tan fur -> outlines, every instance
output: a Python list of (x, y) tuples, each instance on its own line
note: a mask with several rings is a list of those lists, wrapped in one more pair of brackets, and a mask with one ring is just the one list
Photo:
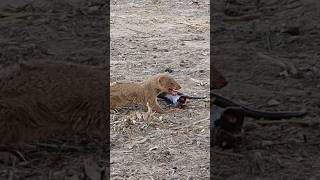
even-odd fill
[(34, 139), (43, 138), (49, 135), (56, 134), (93, 133), (103, 133), (106, 129), (108, 120), (107, 98), (108, 100), (107, 83), (108, 71), (92, 66), (78, 65), (72, 64), (48, 63), (34, 64), (23, 64), (10, 67), (6, 69), (1, 69), (0, 78), (0, 144), (5, 144), (29, 141)]
[(167, 74), (158, 74), (151, 77), (143, 82), (117, 82), (111, 83), (110, 92), (110, 97), (111, 103), (109, 108), (114, 109), (120, 108), (127, 105), (134, 104), (141, 104), (147, 109), (147, 104), (148, 102), (152, 110), (161, 113), (165, 112), (159, 105), (157, 101), (157, 97), (160, 93), (165, 92), (169, 93), (169, 89), (178, 90), (182, 87), (171, 77)]

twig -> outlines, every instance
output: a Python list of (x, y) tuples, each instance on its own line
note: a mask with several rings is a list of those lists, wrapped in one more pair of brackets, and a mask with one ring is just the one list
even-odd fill
[(201, 120), (191, 123), (182, 127), (178, 127), (172, 128), (175, 130), (179, 129), (183, 129), (188, 128), (202, 122), (207, 121), (209, 120), (208, 116), (207, 118), (205, 118)]
[(266, 36), (267, 40), (267, 43), (269, 51), (273, 50), (272, 49), (272, 46), (270, 37), (271, 35), (270, 31), (267, 31), (266, 35), (267, 37)]
[(257, 52), (257, 56), (270, 62), (274, 64), (279, 66), (285, 70), (289, 71), (291, 74), (295, 75), (297, 74), (297, 70), (293, 64), (287, 61), (285, 62), (283, 62), (277, 58), (274, 58), (265, 54), (259, 52), (258, 54)]

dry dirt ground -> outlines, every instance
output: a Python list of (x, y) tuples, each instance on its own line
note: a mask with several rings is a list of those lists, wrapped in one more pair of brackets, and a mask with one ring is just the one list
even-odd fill
[[(214, 179), (319, 179), (320, 166), (319, 117), (320, 108), (319, 53), (320, 47), (319, 0), (262, 0), (258, 1), (240, 0), (217, 0), (213, 2), (215, 23), (213, 43), (214, 57), (229, 80), (229, 85), (218, 92), (246, 104), (266, 110), (296, 110), (305, 107), (309, 112), (308, 116), (290, 121), (270, 122), (246, 119), (246, 141), (239, 149), (225, 151), (234, 154), (229, 156), (212, 152), (212, 171)], [(153, 74), (170, 70), (183, 87), (182, 91), (190, 95), (209, 96), (209, 1), (120, 1), (111, 1), (111, 80), (141, 80)], [(140, 109), (126, 110), (112, 114), (111, 125), (111, 175), (112, 179), (201, 179), (209, 179), (209, 101), (193, 101), (188, 103), (188, 108), (163, 115), (155, 114), (147, 120), (143, 120), (144, 115)], [(88, 64), (100, 64), (105, 62), (105, 37), (104, 1), (85, 1), (79, 4), (75, 1), (48, 1), (42, 0), (11, 8), (0, 7), (0, 62), (2, 66), (20, 61), (51, 59)], [(51, 138), (44, 142), (37, 142), (25, 145), (20, 149), (10, 152), (19, 158), (13, 161), (10, 154), (1, 154), (0, 171), (0, 179), (28, 179), (32, 180), (49, 179), (86, 179), (97, 177), (108, 164), (106, 146), (83, 137), (73, 139)], [(214, 147), (214, 151), (222, 152), (219, 148)]]
[[(141, 81), (152, 75), (167, 71), (173, 71), (169, 73), (182, 85), (182, 92), (190, 95), (209, 96), (209, 74), (210, 70), (209, 49), (209, 1), (202, 1), (196, 4), (191, 1), (148, 0), (142, 1), (112, 0), (111, 8), (111, 81), (124, 80)], [(144, 114), (141, 109), (122, 110), (111, 115), (111, 179), (209, 179), (209, 99), (202, 101), (189, 101), (187, 109), (177, 109), (171, 113), (161, 115), (155, 114), (147, 120), (143, 118)]]
[(288, 121), (280, 121), (276, 122), (246, 119), (246, 141), (239, 149), (225, 151), (235, 155), (222, 155), (213, 152), (222, 152), (216, 147), (212, 148), (213, 177), (217, 180), (229, 179), (236, 180), (258, 179), (265, 180), (320, 179), (320, 133), (319, 129), (320, 117), (320, 65), (319, 61), (320, 43), (320, 2), (316, 0), (262, 0), (258, 1), (242, 0), (236, 0), (230, 1), (219, 0), (213, 2), (213, 14), (215, 19), (213, 48), (214, 52), (212, 56), (224, 67), (221, 68), (229, 81), (229, 85), (223, 89), (219, 93), (248, 105), (261, 109), (278, 111), (283, 110), (298, 110), (306, 107), (309, 114), (302, 118), (294, 118)]
[[(105, 14), (107, 2), (97, 0), (87, 1), (73, 0), (75, 1), (51, 0), (24, 1), (18, 0), (12, 0), (10, 1), (0, 1), (0, 66), (3, 67), (17, 62), (26, 61), (42, 61), (46, 60), (71, 62), (85, 64), (104, 64), (106, 60), (106, 31), (107, 23)], [(74, 138), (54, 137), (42, 141), (25, 144), (19, 147), (0, 146), (0, 179), (9, 179), (14, 180), (18, 179), (39, 180), (49, 179), (54, 180), (71, 179), (75, 180), (86, 179), (98, 179), (109, 164), (108, 155), (109, 150), (108, 145), (104, 142), (96, 142), (94, 137), (91, 138), (79, 136)]]

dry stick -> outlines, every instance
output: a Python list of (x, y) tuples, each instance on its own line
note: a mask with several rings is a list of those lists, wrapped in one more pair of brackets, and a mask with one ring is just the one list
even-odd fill
[(272, 49), (271, 38), (270, 39), (271, 33), (269, 30), (267, 33), (267, 42), (269, 51), (273, 50)]
[(288, 62), (283, 62), (278, 59), (279, 58), (274, 58), (272, 57), (267, 55), (260, 52), (256, 54), (258, 55), (257, 56), (263, 59), (267, 60), (267, 61), (279, 66), (284, 69), (289, 71), (291, 74), (295, 75), (297, 74), (297, 70), (293, 64), (287, 61)]
[(8, 152), (16, 157), (21, 160), (26, 161), (27, 161), (25, 157), (21, 152), (17, 150), (17, 148), (9, 146), (4, 145), (0, 145), (0, 152)]
[(177, 127), (171, 128), (175, 130), (181, 129), (188, 128), (197, 124), (204, 121), (211, 120), (208, 118), (208, 117), (201, 120), (191, 123), (182, 127)]
[(258, 55), (257, 56), (270, 62), (274, 64), (279, 66), (284, 69), (287, 69), (287, 67), (283, 62), (279, 61), (279, 60), (267, 55), (260, 52), (256, 54)]

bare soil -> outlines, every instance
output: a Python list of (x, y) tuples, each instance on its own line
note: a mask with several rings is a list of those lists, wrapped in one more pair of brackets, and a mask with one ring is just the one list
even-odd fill
[[(319, 11), (320, 5), (317, 0), (262, 0), (258, 1), (240, 0), (217, 0), (213, 2), (214, 25), (213, 54), (214, 59), (229, 80), (229, 85), (217, 92), (248, 105), (265, 110), (297, 110), (305, 107), (309, 113), (305, 118), (297, 118), (287, 121), (266, 121), (249, 119), (245, 119), (246, 141), (240, 148), (224, 151), (216, 147), (212, 148), (211, 171), (214, 179), (319, 179), (320, 175), (319, 143), (320, 81), (319, 60), (320, 36)], [(153, 0), (143, 1), (113, 0), (111, 4), (111, 81), (122, 80), (142, 80), (151, 75), (168, 70), (181, 83), (183, 92), (189, 95), (209, 96), (209, 1), (177, 1)], [(111, 179), (209, 179), (210, 155), (209, 142), (209, 100), (203, 101), (189, 101), (186, 109), (162, 115), (144, 113), (140, 108), (130, 107), (111, 115)], [(46, 60), (65, 61), (86, 64), (101, 64), (105, 62), (106, 49), (104, 8), (107, 2), (97, 0), (87, 1), (48, 1), (42, 0), (23, 3), (15, 7), (2, 6), (0, 10), (0, 62), (2, 66), (22, 61)], [(61, 137), (52, 137), (45, 141), (22, 145), (14, 150), (10, 147), (1, 145), (1, 149), (11, 149), (0, 154), (0, 179), (99, 179), (103, 170), (109, 165), (107, 145), (91, 137), (78, 136), (72, 139)]]
[(212, 172), (215, 180), (226, 179), (238, 180), (257, 179), (270, 180), (280, 179), (284, 180), (301, 179), (320, 179), (320, 161), (319, 157), (320, 149), (319, 139), (320, 135), (319, 126), (320, 68), (319, 59), (320, 41), (319, 20), (320, 14), (318, 10), (320, 6), (319, 1), (311, 0), (265, 0), (255, 1), (243, 0), (227, 1), (219, 0), (213, 2), (213, 14), (215, 19), (213, 43), (214, 58), (223, 65), (223, 71), (230, 85), (218, 92), (237, 101), (259, 109), (279, 111), (307, 109), (309, 114), (302, 118), (295, 118), (285, 121), (271, 121), (255, 120), (248, 118), (245, 121), (246, 142), (238, 149), (223, 151), (233, 155), (220, 154), (221, 150), (217, 147), (212, 148)]
[[(1, 68), (19, 62), (41, 61), (52, 61), (69, 62), (95, 65), (106, 63), (106, 31), (107, 23), (105, 14), (106, 10), (107, 2), (103, 1), (53, 1), (49, 0), (29, 1), (12, 0), (12, 1), (1, 1), (0, 16), (0, 60)], [(54, 136), (41, 141), (36, 141), (19, 145), (8, 146), (4, 145), (0, 145), (0, 179), (9, 179), (14, 180), (21, 179), (36, 180), (49, 179), (54, 180), (71, 179), (75, 180), (80, 179), (102, 179), (109, 164), (109, 153), (108, 144), (96, 137), (89, 137), (81, 135), (71, 138)], [(4, 93), (0, 96), (5, 97)]]
[[(111, 81), (124, 80), (141, 81), (152, 75), (168, 71), (182, 86), (181, 91), (189, 95), (205, 96), (209, 97), (209, 74), (210, 70), (209, 49), (209, 1), (202, 1), (197, 4), (190, 1), (153, 1), (149, 0), (143, 1), (116, 0), (111, 2)], [(172, 113), (150, 115), (150, 117), (139, 108), (131, 107), (111, 115), (111, 179), (205, 179), (209, 179), (209, 98), (204, 101), (189, 101), (187, 109), (175, 109)]]

